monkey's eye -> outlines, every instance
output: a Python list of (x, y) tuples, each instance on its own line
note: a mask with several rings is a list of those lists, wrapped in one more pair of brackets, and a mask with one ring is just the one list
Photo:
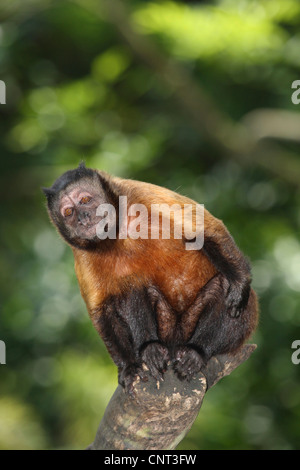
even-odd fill
[(85, 196), (80, 199), (80, 204), (87, 204), (92, 198), (89, 196)]
[(64, 215), (64, 217), (68, 217), (72, 215), (73, 213), (73, 208), (69, 207), (65, 209), (63, 213)]

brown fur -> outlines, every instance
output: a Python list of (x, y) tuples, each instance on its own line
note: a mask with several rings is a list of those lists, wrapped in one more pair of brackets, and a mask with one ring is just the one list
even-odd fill
[[(90, 316), (93, 317), (95, 311), (99, 312), (99, 305), (110, 295), (115, 295), (126, 291), (130, 286), (157, 285), (171, 306), (178, 314), (182, 314), (192, 303), (197, 293), (217, 272), (215, 268), (202, 251), (188, 251), (181, 240), (171, 238), (167, 243), (163, 240), (154, 240), (150, 239), (118, 240), (118, 245), (115, 250), (107, 252), (88, 252), (73, 248), (75, 263), (75, 268), (82, 295), (86, 302)], [(188, 204), (195, 204), (195, 202), (169, 190), (155, 185), (106, 176), (120, 194), (128, 196), (128, 206), (134, 203), (140, 203), (150, 208), (151, 204), (159, 204), (164, 203), (171, 205), (175, 202), (181, 205)], [(205, 223), (208, 230), (212, 225), (215, 231), (217, 218), (212, 221), (212, 216), (205, 210)], [(149, 216), (149, 229), (150, 227), (150, 214)]]
[[(257, 296), (250, 287), (250, 266), (230, 235), (223, 223), (204, 209), (204, 227), (197, 219), (195, 202), (170, 190), (147, 183), (112, 177), (102, 171), (97, 173), (80, 165), (77, 170), (71, 170), (60, 177), (51, 188), (45, 190), (50, 217), (73, 251), (75, 262), (75, 269), (82, 295), (86, 303), (91, 319), (118, 367), (120, 383), (130, 388), (136, 374), (143, 375), (141, 365), (143, 361), (155, 377), (160, 379), (169, 359), (180, 378), (191, 378), (213, 354), (236, 351), (255, 329), (258, 317)], [(128, 208), (133, 204), (143, 204), (148, 210), (143, 219), (148, 225), (148, 238), (105, 240), (89, 240), (85, 232), (79, 238), (76, 231), (79, 223), (74, 217), (74, 239), (66, 222), (61, 220), (57, 209), (60, 197), (71, 186), (89, 189), (89, 180), (94, 191), (92, 201), (111, 202), (118, 211), (118, 196), (126, 196)], [(150, 230), (156, 225), (151, 216), (152, 205), (166, 205), (156, 222), (159, 226), (159, 238), (153, 239)], [(204, 228), (204, 243), (203, 249), (186, 250), (185, 242), (200, 234)], [(162, 239), (162, 223), (166, 220), (171, 225), (170, 239)], [(135, 229), (136, 217), (128, 215), (127, 219), (128, 231)], [(182, 224), (187, 205), (192, 216), (187, 227)], [(177, 239), (173, 232), (174, 228), (182, 230), (181, 238)]]

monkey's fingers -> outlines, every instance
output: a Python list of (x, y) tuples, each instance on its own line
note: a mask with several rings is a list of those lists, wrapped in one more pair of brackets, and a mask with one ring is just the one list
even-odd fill
[(167, 364), (170, 358), (169, 356), (169, 352), (167, 348), (158, 342), (154, 342), (147, 345), (142, 352), (141, 357), (143, 362), (149, 370), (152, 376), (157, 380), (163, 380), (163, 375), (167, 368)]
[(119, 371), (119, 381), (120, 385), (124, 387), (127, 392), (131, 395), (134, 395), (134, 384), (138, 379), (139, 376), (143, 381), (144, 377), (145, 377), (145, 373), (143, 373), (142, 368), (137, 364), (130, 364), (125, 367)]
[(175, 358), (173, 366), (175, 371), (177, 375), (180, 380), (191, 380), (194, 375), (199, 372), (201, 368), (204, 364), (204, 360), (202, 356), (194, 349), (187, 346), (183, 346), (176, 349)]
[(237, 318), (241, 315), (242, 311), (243, 310), (238, 307), (233, 307), (228, 310), (229, 315), (233, 318)]
[(236, 284), (232, 284), (229, 289), (225, 302), (228, 314), (234, 318), (239, 317), (243, 311), (246, 307), (248, 302), (250, 290), (250, 285), (243, 286)]

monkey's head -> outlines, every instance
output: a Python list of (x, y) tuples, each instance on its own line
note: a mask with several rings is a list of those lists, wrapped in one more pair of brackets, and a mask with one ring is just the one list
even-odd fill
[(43, 188), (44, 195), (46, 195), (49, 215), (51, 219), (65, 240), (73, 246), (83, 249), (94, 249), (98, 246), (105, 245), (99, 236), (99, 231), (97, 227), (103, 216), (97, 215), (97, 208), (103, 204), (113, 204), (116, 209), (116, 203), (114, 199), (114, 195), (106, 179), (101, 174), (94, 170), (87, 168), (82, 162), (77, 169), (67, 171), (55, 181), (53, 185), (49, 188)]

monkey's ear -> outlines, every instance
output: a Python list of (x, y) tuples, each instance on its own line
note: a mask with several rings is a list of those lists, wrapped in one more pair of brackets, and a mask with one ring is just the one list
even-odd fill
[(50, 188), (47, 188), (43, 187), (41, 188), (45, 195), (48, 200), (54, 196), (55, 192), (55, 191)]

